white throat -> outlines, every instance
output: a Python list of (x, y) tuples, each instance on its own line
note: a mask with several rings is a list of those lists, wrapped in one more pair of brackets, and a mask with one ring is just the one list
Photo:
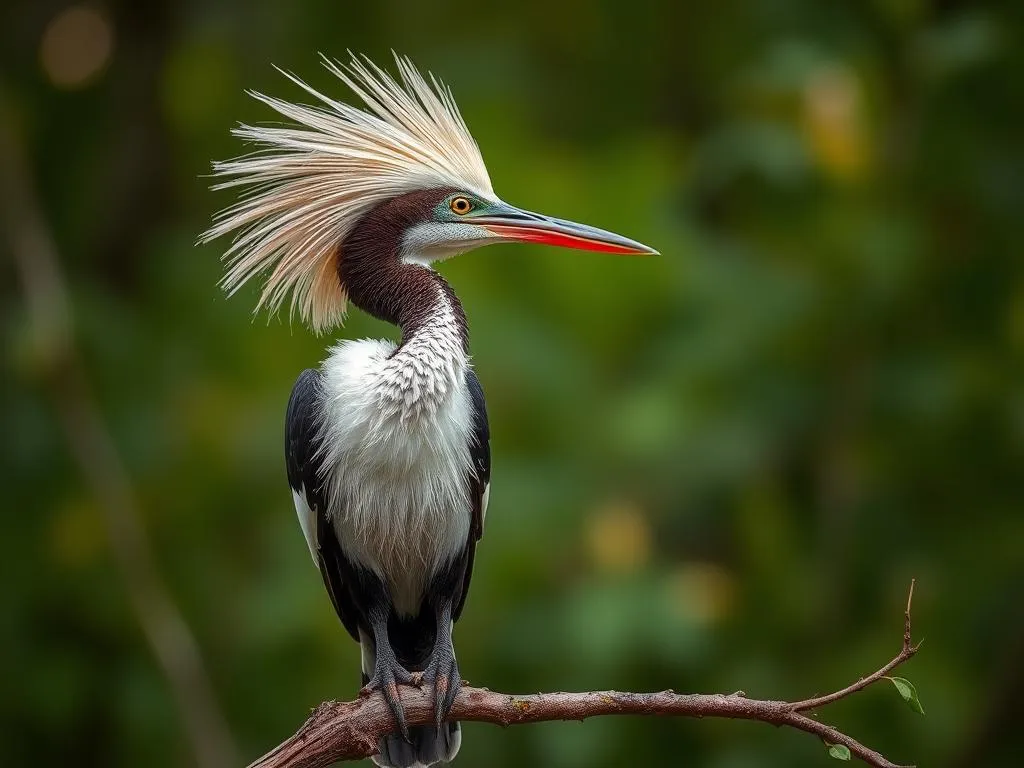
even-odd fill
[(404, 263), (427, 266), (436, 261), (441, 261), (477, 248), (500, 241), (504, 239), (479, 226), (455, 222), (442, 222), (426, 221), (414, 225), (407, 230), (401, 244), (401, 258)]

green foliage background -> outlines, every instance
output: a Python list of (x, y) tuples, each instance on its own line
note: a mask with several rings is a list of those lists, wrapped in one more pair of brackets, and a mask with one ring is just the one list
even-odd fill
[[(798, 698), (839, 687), (874, 669), (898, 650), (906, 587), (917, 576), (916, 627), (924, 651), (901, 672), (915, 683), (928, 716), (914, 715), (887, 684), (830, 708), (822, 716), (896, 760), (932, 766), (1019, 766), (1019, 740), (1008, 737), (1024, 687), (1024, 274), (1023, 5), (914, 0), (674, 3), (612, 2), (112, 2), (99, 6), (114, 34), (107, 68), (76, 89), (55, 85), (39, 42), (62, 2), (7, 3), (0, 45), (2, 118), (27, 144), (31, 171), (72, 289), (77, 338), (102, 408), (131, 472), (162, 569), (199, 642), (234, 736), (248, 759), (277, 743), (322, 699), (351, 697), (358, 684), (358, 653), (335, 619), (294, 519), (280, 451), (283, 409), (296, 373), (321, 359), (326, 343), (285, 319), (250, 318), (254, 289), (228, 301), (217, 289), (223, 243), (195, 249), (193, 240), (230, 196), (207, 191), (208, 161), (241, 152), (227, 131), (236, 122), (272, 119), (243, 89), (300, 98), (271, 62), (343, 96), (315, 55), (364, 51), (383, 63), (392, 47), (449, 81), (482, 148), (498, 193), (511, 202), (618, 231), (660, 248), (661, 258), (627, 259), (525, 246), (494, 246), (442, 265), (469, 312), (475, 363), (487, 393), (493, 431), (494, 491), (468, 609), (455, 634), (463, 675), (475, 684), (517, 692), (603, 688), (744, 691), (755, 697)], [(194, 761), (173, 701), (134, 619), (109, 552), (99, 510), (70, 457), (51, 404), (25, 352), (28, 318), (10, 258), (0, 258), (3, 456), (0, 577), (0, 765), (178, 766)], [(830, 761), (813, 737), (745, 723), (612, 719), (514, 728), (467, 725), (460, 766), (814, 766)], [(392, 333), (355, 312), (339, 337)]]

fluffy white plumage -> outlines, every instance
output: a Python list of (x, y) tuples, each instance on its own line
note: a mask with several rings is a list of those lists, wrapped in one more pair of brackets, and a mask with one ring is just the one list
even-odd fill
[(327, 478), (327, 508), (346, 556), (380, 576), (387, 584), (398, 613), (416, 615), (428, 580), (459, 552), (468, 538), (472, 504), (465, 478), (473, 471), (469, 449), (472, 426), (471, 400), (466, 384), (467, 359), (448, 302), (440, 296), (441, 310), (397, 351), (393, 342), (382, 340), (344, 341), (334, 347), (324, 365), (322, 475)]
[(339, 246), (358, 219), (372, 207), (392, 197), (419, 189), (451, 186), (491, 198), (494, 193), (480, 151), (463, 120), (449, 88), (431, 75), (425, 79), (408, 59), (395, 55), (400, 81), (367, 59), (353, 56), (347, 65), (324, 57), (323, 64), (364, 102), (366, 110), (329, 98), (290, 73), (283, 73), (321, 103), (316, 106), (294, 104), (258, 93), (251, 94), (294, 123), (286, 126), (239, 126), (232, 133), (261, 147), (242, 157), (214, 164), (215, 176), (227, 178), (213, 188), (244, 188), (242, 200), (216, 215), (213, 226), (200, 237), (200, 243), (234, 232), (235, 239), (224, 256), (228, 268), (221, 285), (231, 294), (255, 275), (269, 272), (257, 308), (277, 312), (291, 296), (291, 311), (318, 333), (341, 323), (346, 305), (345, 291), (338, 279)]

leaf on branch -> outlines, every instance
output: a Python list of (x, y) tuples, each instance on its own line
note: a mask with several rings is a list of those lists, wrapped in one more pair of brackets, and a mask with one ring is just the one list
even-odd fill
[(836, 760), (847, 761), (851, 760), (851, 753), (848, 747), (842, 744), (827, 744), (828, 748), (828, 755)]
[(924, 711), (919, 699), (915, 686), (909, 680), (899, 677), (889, 677), (888, 679), (893, 683), (902, 698), (910, 707), (913, 711), (923, 715)]

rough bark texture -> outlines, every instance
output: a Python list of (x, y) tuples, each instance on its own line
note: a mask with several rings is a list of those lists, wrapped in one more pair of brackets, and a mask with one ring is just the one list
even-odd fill
[[(823, 724), (813, 717), (814, 710), (851, 695), (886, 677), (918, 651), (911, 639), (910, 612), (913, 590), (912, 582), (905, 612), (903, 641), (900, 653), (877, 671), (834, 693), (796, 702), (748, 699), (741, 691), (733, 694), (678, 694), (670, 690), (654, 693), (630, 693), (614, 691), (517, 695), (494, 692), (481, 688), (464, 687), (456, 700), (450, 718), (454, 720), (484, 722), (504, 726), (554, 720), (582, 720), (601, 715), (629, 715), (726, 718), (751, 720), (798, 729), (818, 736), (825, 744), (842, 744), (856, 757), (875, 768), (904, 768), (833, 727)], [(361, 759), (375, 754), (378, 737), (394, 729), (392, 715), (379, 691), (350, 702), (325, 702), (316, 709), (295, 735), (252, 764), (249, 768), (322, 768), (338, 761)], [(430, 690), (403, 686), (400, 691), (410, 726), (433, 723), (432, 696)]]

